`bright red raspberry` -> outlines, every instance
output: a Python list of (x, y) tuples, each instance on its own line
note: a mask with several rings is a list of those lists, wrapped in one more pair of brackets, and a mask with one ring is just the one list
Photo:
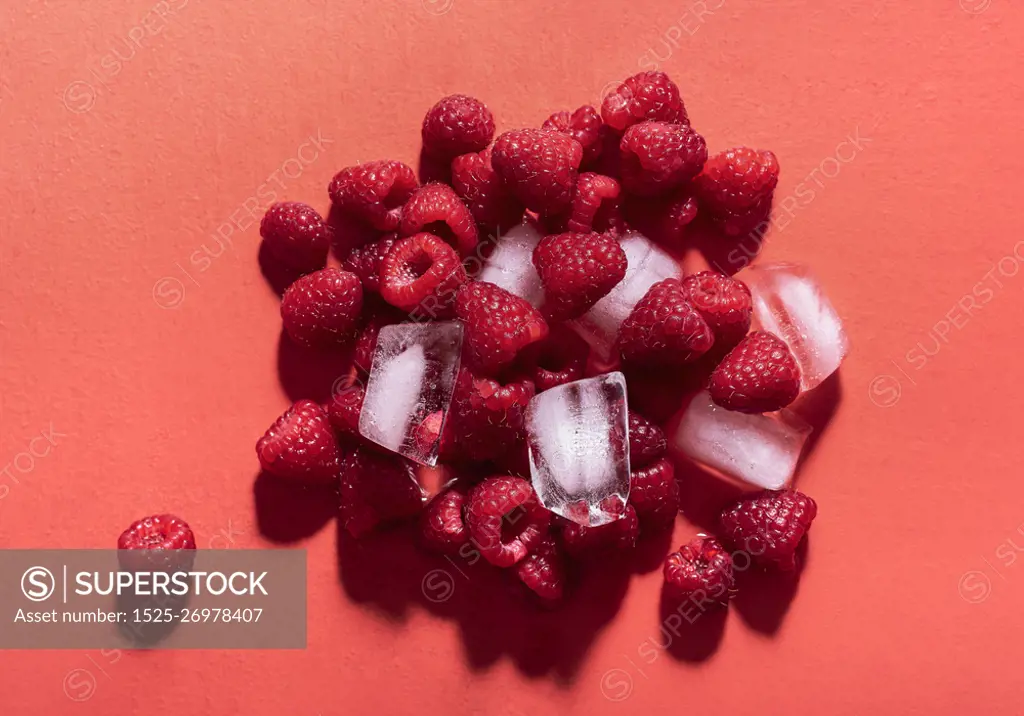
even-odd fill
[(328, 188), (331, 199), (342, 211), (354, 216), (382, 231), (393, 231), (398, 228), (402, 207), (418, 186), (415, 172), (406, 164), (391, 160), (381, 160), (343, 169), (334, 176)]
[(538, 393), (583, 378), (589, 352), (589, 344), (574, 331), (564, 326), (557, 326), (552, 328), (549, 335), (546, 339), (535, 345), (536, 352), (531, 363), (530, 375)]
[(611, 291), (625, 276), (627, 265), (626, 255), (616, 239), (606, 234), (570, 232), (547, 236), (540, 241), (533, 252), (533, 262), (540, 276), (545, 295), (543, 311), (548, 320), (561, 321), (578, 317)]
[(422, 515), (420, 536), (425, 546), (439, 553), (451, 555), (458, 554), (460, 550), (469, 540), (469, 533), (464, 521), (463, 510), (466, 499), (466, 489), (458, 484), (444, 490), (433, 498), (426, 506)]
[(380, 274), (380, 267), (383, 259), (397, 238), (396, 233), (389, 233), (378, 240), (352, 250), (342, 263), (343, 268), (356, 275), (360, 280), (365, 292), (379, 294), (380, 290), (379, 278)]
[(331, 232), (321, 215), (306, 204), (298, 202), (280, 202), (272, 205), (265, 214), (260, 225), (260, 233), (267, 250), (281, 263), (301, 273), (308, 273), (324, 268), (331, 243)]
[(637, 123), (645, 121), (656, 121), (681, 124), (689, 124), (689, 120), (677, 86), (665, 73), (658, 71), (648, 71), (630, 77), (603, 98), (601, 113), (605, 123), (620, 132)]
[(449, 160), (464, 153), (481, 151), (491, 143), (495, 129), (493, 115), (483, 102), (469, 96), (456, 94), (442, 98), (426, 113), (422, 125), (422, 140), (424, 149), (428, 154), (445, 160)]
[(366, 391), (362, 385), (356, 383), (334, 393), (325, 408), (331, 425), (339, 437), (359, 438), (360, 434), (358, 428), (359, 418)]
[(311, 400), (300, 400), (292, 405), (267, 431), (257, 443), (256, 450), (262, 468), (267, 472), (282, 478), (306, 482), (331, 483), (338, 477), (339, 449), (326, 412), (321, 406)]
[(403, 207), (399, 235), (404, 237), (423, 232), (428, 232), (445, 240), (457, 249), (462, 256), (471, 255), (478, 242), (477, 228), (471, 212), (451, 187), (445, 184), (433, 183), (419, 188)]
[(688, 187), (684, 187), (664, 197), (629, 197), (623, 204), (622, 212), (627, 223), (642, 234), (654, 241), (670, 247), (679, 247), (686, 235), (686, 229), (696, 217), (698, 212), (698, 202)]
[(496, 476), (485, 479), (471, 490), (465, 508), (465, 519), (472, 541), (486, 560), (499, 567), (509, 567), (523, 559), (548, 533), (551, 514), (540, 504), (529, 482), (521, 478), (509, 476)]
[(713, 335), (707, 324), (683, 293), (681, 283), (678, 279), (670, 278), (653, 285), (619, 328), (618, 344), (623, 359), (639, 365), (658, 366), (678, 366), (695, 360), (708, 351), (713, 343)]
[(750, 291), (746, 284), (734, 278), (712, 271), (703, 271), (686, 277), (682, 282), (683, 293), (705, 320), (714, 334), (714, 348), (721, 355), (737, 345), (746, 335), (750, 328), (752, 312), (752, 300)]
[(642, 469), (663, 456), (667, 446), (665, 435), (661, 428), (657, 425), (638, 413), (630, 410), (628, 414), (629, 445), (630, 451), (630, 469)]
[(600, 115), (595, 108), (589, 105), (583, 105), (570, 114), (568, 111), (560, 111), (553, 114), (542, 124), (542, 129), (557, 131), (567, 135), (579, 142), (583, 150), (582, 164), (591, 164), (598, 160), (602, 149), (601, 134), (603, 123)]
[(754, 561), (764, 564), (774, 565), (783, 570), (795, 570), (797, 548), (816, 516), (817, 508), (815, 501), (803, 493), (794, 490), (778, 491), (766, 491), (745, 496), (723, 511), (720, 518), (725, 537), (738, 549), (749, 555)]
[(148, 516), (131, 524), (120, 536), (117, 542), (118, 560), (121, 568), (127, 571), (174, 571), (190, 569), (194, 561), (196, 545), (192, 530), (184, 520), (169, 514)]
[(673, 124), (662, 122), (643, 122), (631, 126), (623, 136), (620, 144), (621, 164), (621, 182), (627, 192), (640, 196), (656, 196), (665, 195), (696, 177), (701, 171), (707, 158), (707, 148), (704, 138), (687, 125)]
[(634, 508), (641, 522), (656, 528), (660, 528), (672, 523), (679, 509), (680, 492), (672, 464), (667, 458), (661, 458), (647, 467), (631, 470), (629, 502)]
[(701, 597), (701, 602), (707, 601), (725, 604), (735, 595), (735, 580), (732, 560), (727, 550), (715, 539), (708, 536), (700, 535), (667, 557), (664, 567), (665, 589), (669, 596), (678, 599)]
[(621, 518), (609, 523), (595, 527), (586, 526), (569, 520), (559, 520), (562, 527), (562, 540), (569, 555), (578, 558), (592, 558), (603, 557), (610, 553), (624, 552), (634, 548), (640, 533), (640, 526), (635, 507), (627, 505)]
[(500, 234), (521, 222), (524, 211), (523, 205), (506, 187), (492, 166), (491, 149), (482, 152), (465, 154), (455, 158), (451, 163), (452, 184), (456, 192), (466, 203), (474, 218), (482, 230), (496, 234)]
[(564, 591), (565, 574), (564, 561), (558, 544), (552, 537), (547, 536), (531, 549), (528, 555), (515, 565), (516, 574), (521, 581), (541, 599), (550, 603), (556, 602), (562, 598)]
[(535, 393), (535, 386), (530, 380), (524, 379), (503, 383), (487, 378), (474, 376), (468, 368), (462, 367), (457, 378), (444, 431), (442, 446), (446, 459), (460, 459), (472, 461), (497, 460), (525, 441), (525, 409)]
[(403, 310), (410, 311), (422, 305), (433, 304), (431, 310), (443, 311), (450, 306), (459, 286), (469, 280), (456, 249), (440, 238), (428, 233), (421, 233), (397, 241), (385, 256), (381, 265), (381, 296), (389, 303)]
[(726, 150), (709, 158), (705, 164), (702, 172), (694, 183), (700, 201), (712, 215), (723, 221), (731, 219), (740, 223), (748, 222), (754, 217), (763, 215), (770, 206), (771, 197), (778, 182), (779, 166), (776, 156), (771, 151), (761, 151), (743, 147)]
[(341, 470), (339, 514), (342, 526), (354, 537), (358, 538), (383, 523), (405, 519), (418, 515), (423, 508), (423, 493), (416, 480), (414, 464), (400, 456), (363, 447), (353, 447), (341, 458)]
[(509, 190), (529, 209), (542, 214), (557, 214), (568, 207), (572, 199), (582, 158), (582, 146), (574, 139), (562, 133), (550, 130), (528, 128), (506, 132), (499, 136), (493, 147), (492, 159), (493, 167)]
[(280, 310), (285, 331), (295, 343), (312, 347), (325, 347), (350, 342), (356, 335), (356, 328), (363, 305), (363, 295), (362, 286), (357, 276), (349, 272), (334, 268), (327, 268), (300, 278), (285, 291)]
[(775, 335), (762, 331), (755, 331), (744, 338), (722, 361), (711, 375), (709, 389), (713, 402), (728, 409), (746, 413), (761, 413), (779, 410), (793, 402), (800, 392), (800, 370), (795, 358), (785, 343)]
[(546, 217), (551, 233), (560, 233), (567, 231), (582, 233), (593, 231), (618, 235), (625, 232), (627, 228), (623, 214), (619, 183), (613, 178), (590, 172), (580, 174), (571, 206), (566, 213), (553, 217)]
[(465, 324), (464, 353), (471, 367), (475, 367), (484, 374), (492, 375), (513, 361), (521, 349), (533, 343), (544, 339), (548, 334), (548, 326), (542, 314), (526, 301), (489, 282), (472, 281), (463, 285), (457, 292), (455, 307), (457, 316)]

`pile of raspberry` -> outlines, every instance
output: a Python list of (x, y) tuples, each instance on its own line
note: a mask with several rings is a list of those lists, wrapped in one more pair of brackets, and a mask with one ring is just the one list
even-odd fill
[[(328, 185), (331, 209), (327, 219), (303, 202), (275, 203), (261, 221), (261, 235), (268, 260), (292, 279), (281, 300), (282, 325), (292, 341), (313, 351), (342, 351), (351, 365), (328, 404), (301, 399), (280, 416), (255, 446), (262, 469), (288, 482), (336, 486), (341, 524), (355, 539), (399, 520), (419, 519), (422, 546), (449, 555), (478, 551), (490, 564), (509, 571), (546, 603), (558, 602), (566, 591), (566, 561), (599, 559), (633, 550), (641, 533), (672, 529), (680, 507), (680, 492), (661, 426), (633, 410), (629, 412), (630, 498), (619, 520), (592, 528), (555, 516), (541, 505), (532, 486), (523, 424), (528, 402), (540, 392), (595, 374), (589, 346), (568, 326), (623, 280), (628, 264), (619, 239), (634, 230), (668, 247), (676, 247), (699, 212), (726, 240), (747, 233), (768, 217), (780, 170), (773, 153), (739, 146), (709, 157), (705, 139), (692, 127), (677, 86), (661, 71), (629, 77), (604, 99), (600, 111), (590, 106), (554, 113), (537, 128), (513, 129), (496, 136), (494, 116), (482, 102), (466, 95), (445, 96), (427, 112), (422, 124), (423, 150), (440, 179), (422, 185), (412, 167), (392, 159), (343, 168)], [(749, 288), (729, 276), (707, 271), (654, 284), (621, 326), (615, 349), (624, 371), (679, 370), (713, 360), (707, 386), (715, 403), (730, 410), (757, 413), (781, 410), (799, 394), (799, 367), (785, 342), (767, 332), (750, 332), (752, 308)], [(442, 473), (455, 478), (432, 496), (423, 488), (423, 468), (362, 438), (357, 426), (377, 336), (383, 326), (408, 321), (462, 321), (464, 332), (463, 355), (449, 412), (428, 416), (416, 429), (417, 441), (438, 446)], [(667, 558), (663, 570), (668, 595), (726, 603), (735, 592), (733, 558), (738, 551), (768, 568), (795, 569), (798, 546), (816, 513), (815, 502), (800, 492), (787, 490), (752, 494), (722, 507), (719, 538), (701, 534)], [(543, 235), (532, 256), (545, 293), (540, 309), (494, 284), (475, 280), (498, 236), (525, 220)], [(332, 252), (340, 265), (326, 266)]]

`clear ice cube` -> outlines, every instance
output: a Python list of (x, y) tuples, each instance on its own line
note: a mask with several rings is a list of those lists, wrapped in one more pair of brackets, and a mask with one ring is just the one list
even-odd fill
[[(457, 321), (423, 323), (406, 323), (382, 327), (379, 333), (359, 420), (359, 433), (372, 442), (421, 464), (432, 466), (437, 462), (440, 432), (449, 408), (460, 360), (463, 332), (462, 324)], [(432, 419), (424, 428), (432, 425), (432, 430), (420, 429), (420, 425), (429, 415)]]
[(629, 494), (629, 445), (625, 379), (622, 373), (614, 372), (565, 384), (545, 391), (532, 399), (527, 409), (526, 424), (532, 482), (540, 501), (548, 510), (584, 525), (596, 526), (613, 521), (621, 516)]
[(544, 294), (541, 281), (532, 259), (534, 249), (541, 239), (541, 235), (531, 223), (525, 222), (508, 231), (498, 239), (492, 252), (477, 279), (492, 283), (526, 300), (537, 308), (543, 302)]
[(757, 326), (777, 335), (787, 343), (796, 358), (801, 369), (801, 386), (804, 391), (817, 386), (838, 369), (848, 350), (849, 343), (838, 315), (813, 273), (805, 266), (792, 263), (771, 263), (752, 267), (740, 276), (750, 288), (754, 299), (754, 319)]
[(792, 411), (786, 410), (763, 414), (748, 414), (728, 410), (714, 404), (708, 392), (699, 392), (684, 410), (678, 427), (670, 438), (672, 448), (700, 464), (713, 469), (724, 475), (761, 488), (770, 489), (781, 489), (790, 483), (811, 427)]
[(639, 233), (630, 233), (619, 241), (627, 257), (627, 271), (623, 280), (581, 317), (571, 322), (573, 327), (591, 346), (596, 355), (605, 362), (611, 358), (619, 328), (651, 286), (666, 278), (682, 276), (682, 270), (675, 260), (655, 244)]

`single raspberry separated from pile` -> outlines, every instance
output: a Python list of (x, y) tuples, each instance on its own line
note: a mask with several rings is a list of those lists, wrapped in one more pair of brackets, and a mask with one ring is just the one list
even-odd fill
[(619, 132), (625, 131), (629, 127), (642, 121), (656, 121), (681, 124), (689, 124), (689, 120), (677, 86), (665, 73), (658, 71), (648, 71), (629, 77), (614, 90), (603, 98), (601, 113), (605, 123)]
[(146, 517), (133, 523), (119, 536), (117, 543), (118, 560), (122, 569), (128, 571), (154, 571), (167, 572), (184, 570), (188, 571), (194, 563), (196, 544), (193, 532), (185, 521), (173, 515), (163, 514)]
[(452, 184), (456, 192), (465, 202), (480, 228), (485, 231), (499, 234), (520, 223), (524, 213), (524, 206), (504, 184), (492, 165), (491, 149), (482, 152), (465, 154), (455, 158), (451, 163)]
[(668, 459), (662, 458), (645, 467), (631, 470), (629, 504), (633, 506), (642, 523), (658, 528), (671, 524), (679, 510), (680, 491), (672, 464)]
[(531, 549), (538, 545), (548, 532), (551, 514), (541, 505), (528, 481), (512, 476), (488, 477), (471, 490), (465, 509), (466, 523), (473, 542), (485, 559), (499, 567), (509, 567), (523, 559)]
[(590, 349), (585, 340), (574, 331), (564, 326), (555, 326), (551, 330), (547, 338), (535, 345), (531, 363), (530, 374), (538, 393), (583, 378)]
[(586, 526), (570, 520), (560, 519), (562, 540), (569, 555), (578, 558), (597, 558), (634, 549), (640, 533), (640, 524), (635, 508), (631, 505), (627, 505), (622, 517), (609, 523), (594, 527)]
[(667, 447), (667, 441), (664, 433), (660, 427), (635, 411), (630, 410), (628, 414), (629, 445), (630, 453), (630, 468), (634, 470), (644, 468), (663, 456)]
[(380, 267), (383, 259), (397, 238), (397, 233), (388, 233), (380, 239), (356, 248), (352, 250), (342, 263), (343, 268), (356, 275), (360, 280), (365, 292), (380, 294)]
[(709, 389), (713, 402), (728, 409), (748, 413), (761, 413), (779, 410), (793, 402), (800, 392), (800, 371), (795, 358), (785, 343), (775, 335), (761, 330), (747, 335), (722, 361), (711, 375)]
[(557, 131), (567, 135), (579, 142), (583, 150), (582, 164), (587, 165), (592, 164), (598, 160), (602, 149), (601, 134), (603, 123), (600, 115), (595, 108), (589, 105), (583, 105), (570, 114), (568, 111), (560, 111), (553, 114), (542, 124), (542, 129)]
[(725, 537), (738, 549), (743, 551), (758, 563), (774, 565), (783, 570), (793, 570), (796, 566), (796, 551), (818, 512), (813, 498), (794, 490), (776, 491), (765, 491), (745, 496), (723, 511), (720, 518)]
[(418, 515), (423, 506), (423, 493), (415, 478), (415, 467), (413, 463), (393, 453), (386, 453), (363, 447), (353, 447), (341, 458), (341, 469), (339, 514), (343, 528), (356, 539), (383, 523), (410, 518)]
[(297, 280), (285, 291), (280, 308), (284, 328), (291, 339), (298, 344), (313, 347), (328, 347), (349, 342), (355, 338), (357, 325), (363, 304), (362, 284), (356, 275), (340, 269), (328, 268), (307, 275)]
[(533, 262), (540, 276), (545, 295), (543, 312), (552, 321), (568, 320), (582, 315), (601, 298), (609, 293), (625, 276), (627, 265), (626, 255), (616, 239), (606, 234), (570, 232), (547, 236), (540, 241), (533, 252)]
[(727, 235), (736, 236), (750, 231), (767, 218), (770, 212), (772, 195), (777, 184), (779, 175), (779, 162), (772, 152), (739, 147), (726, 150), (709, 158), (694, 184), (700, 201)]
[(682, 282), (683, 293), (704, 319), (714, 334), (714, 348), (719, 355), (736, 346), (747, 334), (751, 325), (752, 309), (752, 300), (750, 291), (746, 284), (734, 278), (712, 271), (702, 271), (686, 277)]
[(640, 365), (659, 366), (677, 366), (696, 360), (710, 349), (713, 343), (713, 335), (707, 324), (683, 293), (681, 283), (678, 279), (670, 278), (653, 285), (619, 328), (618, 344), (623, 360)]
[(483, 102), (466, 95), (456, 94), (441, 98), (425, 115), (421, 131), (424, 150), (429, 154), (440, 159), (449, 160), (464, 153), (481, 151), (489, 145), (494, 135), (495, 127), (493, 115)]
[(735, 593), (735, 580), (732, 560), (727, 550), (715, 539), (708, 536), (700, 535), (667, 557), (664, 567), (665, 588), (669, 595), (676, 599), (688, 598), (703, 602), (707, 601), (726, 604)]
[(308, 205), (300, 202), (280, 202), (271, 205), (261, 221), (260, 234), (267, 249), (279, 262), (301, 273), (309, 273), (325, 267), (331, 241), (331, 231), (318, 212)]
[(381, 296), (389, 303), (403, 310), (410, 311), (421, 306), (427, 311), (436, 315), (445, 313), (450, 306), (458, 289), (468, 278), (459, 256), (454, 248), (440, 238), (428, 233), (419, 234), (396, 241), (384, 258), (381, 265)]
[(300, 400), (292, 405), (267, 431), (257, 443), (256, 450), (261, 467), (269, 473), (282, 478), (308, 482), (327, 483), (333, 482), (338, 476), (339, 449), (326, 412), (321, 406), (311, 400)]
[(421, 518), (421, 538), (425, 546), (434, 551), (444, 554), (453, 555), (458, 554), (463, 545), (469, 542), (469, 533), (464, 521), (463, 510), (466, 499), (466, 490), (458, 484), (447, 488), (437, 495), (426, 505)]
[(468, 368), (462, 367), (457, 377), (442, 440), (442, 453), (446, 459), (481, 461), (500, 459), (517, 446), (525, 443), (525, 409), (535, 393), (535, 386), (530, 380), (522, 379), (503, 384), (492, 379), (474, 376)]
[(418, 182), (414, 171), (404, 163), (391, 160), (381, 160), (346, 168), (337, 173), (330, 183), (328, 190), (332, 201), (340, 210), (365, 222), (382, 231), (393, 231), (397, 229), (401, 218), (401, 208), (417, 188)]
[(707, 148), (704, 138), (687, 125), (673, 124), (662, 122), (643, 122), (631, 126), (623, 136), (620, 144), (621, 164), (621, 182), (627, 192), (640, 196), (657, 196), (666, 194), (696, 177), (701, 171), (707, 158)]
[(475, 367), (486, 374), (493, 374), (513, 361), (521, 349), (548, 336), (548, 326), (542, 314), (525, 300), (491, 283), (478, 281), (472, 281), (463, 285), (458, 291), (455, 304), (456, 314), (465, 325), (464, 350), (471, 367)]
[(550, 130), (528, 128), (502, 133), (495, 142), (492, 154), (493, 167), (509, 190), (529, 209), (542, 214), (557, 214), (569, 206), (574, 192), (583, 151), (579, 142), (564, 134)]
[(564, 593), (565, 569), (560, 547), (552, 536), (547, 536), (531, 549), (528, 555), (515, 565), (516, 575), (528, 588), (544, 601), (553, 603), (561, 599)]
[(469, 209), (452, 188), (445, 184), (431, 183), (416, 190), (403, 207), (399, 235), (404, 237), (423, 232), (428, 232), (446, 240), (456, 248), (463, 257), (470, 255), (477, 246), (478, 238), (476, 223)]

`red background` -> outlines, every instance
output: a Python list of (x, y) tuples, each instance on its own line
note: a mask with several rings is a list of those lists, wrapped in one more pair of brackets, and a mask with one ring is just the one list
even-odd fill
[[(562, 3), (484, 0), (218, 3), (207, 0), (97, 0), (87, 3), (9, 3), (0, 16), (0, 348), (0, 464), (0, 547), (112, 547), (119, 531), (138, 516), (166, 509), (188, 519), (202, 547), (254, 548), (284, 543), (309, 549), (309, 645), (298, 652), (0, 653), (0, 691), (5, 713), (393, 714), (800, 713), (1019, 713), (1024, 566), (1014, 564), (1024, 539), (1024, 488), (1018, 417), (1024, 250), (1016, 219), (1022, 186), (1020, 48), (1024, 9), (1010, 0), (835, 3), (735, 0)], [(258, 229), (246, 208), (275, 195), (327, 208), (326, 182), (342, 166), (385, 156), (415, 162), (422, 114), (439, 96), (459, 90), (485, 99), (503, 129), (538, 124), (552, 111), (597, 101), (607, 83), (656, 64), (677, 79), (695, 125), (714, 150), (741, 143), (775, 150), (783, 168), (776, 204), (789, 197), (762, 257), (811, 263), (845, 320), (854, 348), (840, 374), (840, 405), (802, 469), (800, 483), (821, 505), (797, 594), (764, 583), (733, 605), (723, 625), (704, 620), (695, 632), (660, 650), (657, 571), (585, 584), (592, 594), (561, 614), (532, 613), (483, 565), (461, 565), (451, 600), (433, 607), (419, 594), (422, 576), (447, 564), (409, 553), (401, 533), (338, 551), (334, 523), (318, 495), (295, 501), (255, 485), (254, 441), (290, 399), (309, 390), (294, 370), (295, 353), (279, 350), (277, 302), (257, 266)], [(234, 220), (229, 243), (221, 254), (212, 235)], [(682, 542), (698, 529), (681, 517), (672, 542)], [(700, 482), (683, 482), (688, 501), (701, 502)]]

